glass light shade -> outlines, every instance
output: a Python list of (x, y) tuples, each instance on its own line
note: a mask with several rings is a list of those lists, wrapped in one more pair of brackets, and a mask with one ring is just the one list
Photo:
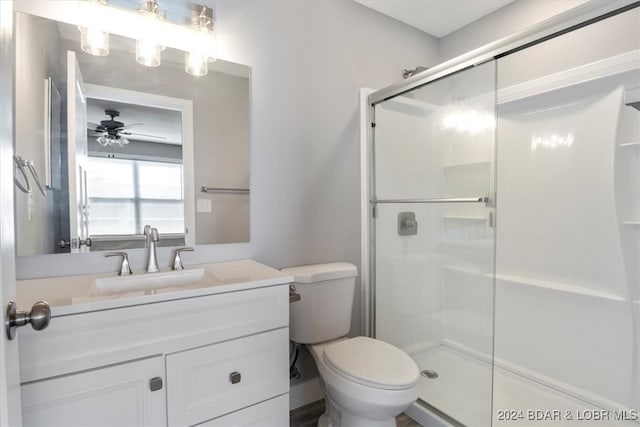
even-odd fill
[(109, 136), (107, 135), (102, 135), (97, 138), (96, 139), (96, 140), (100, 145), (104, 147), (108, 145), (109, 145)]
[(136, 40), (136, 61), (141, 64), (147, 66), (152, 67), (156, 67), (160, 65), (161, 61), (161, 51), (163, 50), (163, 46), (157, 44), (152, 41), (148, 40)]
[(121, 135), (115, 136), (107, 134), (106, 135), (102, 135), (96, 138), (96, 140), (101, 146), (105, 147), (109, 146), (110, 147), (122, 148), (125, 145), (129, 144), (130, 141), (125, 137), (119, 136)]
[(189, 74), (195, 76), (203, 76), (207, 75), (208, 71), (208, 66), (209, 58), (202, 54), (194, 52), (185, 52), (185, 71)]
[(97, 56), (107, 56), (109, 53), (109, 33), (93, 27), (78, 27), (81, 34), (81, 49), (85, 52)]

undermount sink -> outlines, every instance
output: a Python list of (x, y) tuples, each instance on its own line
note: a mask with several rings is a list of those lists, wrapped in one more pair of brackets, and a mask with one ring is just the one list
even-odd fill
[(202, 280), (204, 273), (204, 268), (194, 268), (185, 270), (150, 273), (141, 273), (123, 276), (100, 277), (94, 279), (94, 284), (99, 293), (105, 295), (163, 288), (185, 286), (196, 284)]

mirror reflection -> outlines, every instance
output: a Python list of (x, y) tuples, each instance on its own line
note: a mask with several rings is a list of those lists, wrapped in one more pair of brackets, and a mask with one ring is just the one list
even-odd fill
[(242, 242), (249, 241), (249, 67), (219, 60), (210, 64), (207, 75), (196, 77), (185, 73), (184, 52), (165, 48), (160, 66), (150, 67), (136, 63), (136, 41), (111, 34), (109, 54), (105, 56), (90, 55), (81, 50), (81, 31), (75, 26), (17, 12), (15, 21), (16, 45), (15, 118), (16, 148), (15, 176), (17, 252), (20, 256), (144, 247), (143, 227), (146, 223), (158, 229), (162, 246)]

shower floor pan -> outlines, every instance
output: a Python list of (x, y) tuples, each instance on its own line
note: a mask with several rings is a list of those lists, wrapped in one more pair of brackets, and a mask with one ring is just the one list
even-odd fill
[[(492, 374), (490, 363), (446, 345), (442, 345), (413, 355), (420, 370), (427, 370), (437, 372), (437, 378), (429, 378), (425, 375), (420, 378), (420, 399), (468, 427), (487, 426), (491, 417), (493, 426), (530, 426), (541, 427), (550, 425), (559, 426), (570, 425), (607, 426), (611, 425), (611, 421), (576, 420), (577, 411), (588, 414), (602, 409), (502, 368), (495, 367), (493, 391), (493, 408), (490, 414), (491, 398), (488, 392)], [(563, 418), (558, 421), (540, 420), (528, 419), (528, 410), (560, 410)], [(499, 411), (510, 411), (516, 415), (523, 414), (523, 419), (510, 420), (498, 419)], [(639, 427), (639, 423), (618, 421), (614, 423), (618, 427)], [(423, 421), (414, 409), (410, 414), (420, 422), (433, 421), (432, 416), (425, 416)], [(574, 416), (570, 422), (565, 416), (567, 410)], [(420, 409), (429, 412), (425, 407)]]

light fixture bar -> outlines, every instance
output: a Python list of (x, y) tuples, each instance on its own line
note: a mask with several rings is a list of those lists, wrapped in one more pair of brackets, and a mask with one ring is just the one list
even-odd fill
[(66, 23), (77, 26), (85, 26), (99, 17), (104, 28), (108, 28), (110, 33), (138, 40), (149, 34), (154, 34), (154, 41), (159, 45), (169, 47), (187, 52), (194, 50), (194, 46), (198, 46), (197, 51), (211, 58), (217, 58), (215, 38), (212, 34), (195, 31), (190, 27), (180, 25), (160, 20), (149, 19), (138, 12), (120, 8), (82, 0), (32, 0), (13, 2), (15, 11), (28, 13), (33, 15)]

